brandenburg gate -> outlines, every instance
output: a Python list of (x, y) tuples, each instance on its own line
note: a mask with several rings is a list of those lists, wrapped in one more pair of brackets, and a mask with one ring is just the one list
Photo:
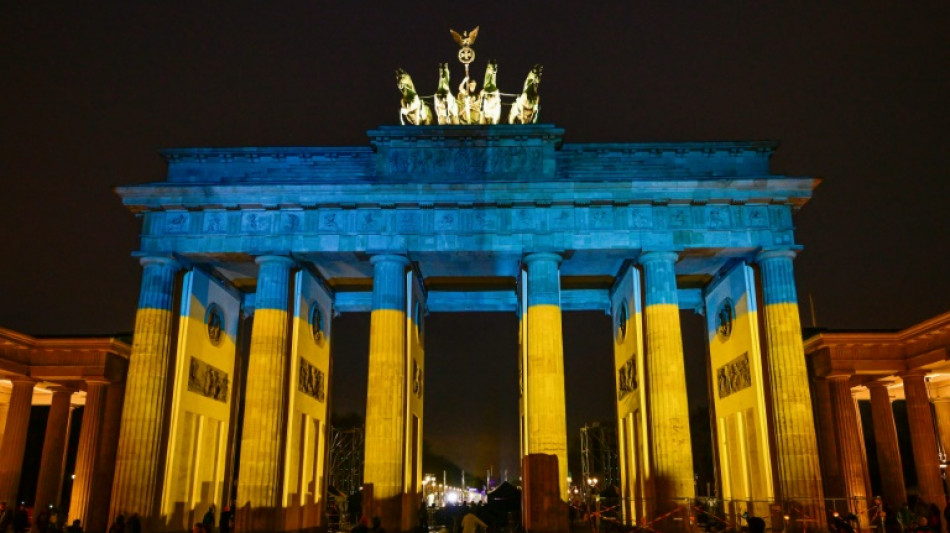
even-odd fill
[(570, 144), (553, 124), (387, 125), (368, 132), (368, 147), (180, 149), (162, 151), (169, 167), (164, 181), (117, 188), (124, 204), (142, 219), (140, 257), (143, 273), (113, 485), (111, 514), (138, 512), (149, 531), (184, 531), (213, 503), (220, 509), (236, 492), (240, 532), (323, 529), (334, 315), (351, 312), (371, 312), (365, 458), (366, 514), (381, 516), (389, 531), (409, 531), (420, 499), (424, 382), (424, 324), (427, 314), (468, 311), (510, 313), (520, 321), (520, 346), (511, 348), (521, 367), (521, 454), (557, 457), (557, 492), (567, 500), (562, 312), (600, 309), (613, 317), (614, 356), (624, 520), (667, 530), (682, 527), (662, 518), (695, 496), (679, 311), (694, 310), (706, 315), (718, 466), (724, 499), (747, 500), (750, 515), (767, 515), (763, 501), (782, 501), (810, 530), (824, 527), (822, 484), (794, 278), (795, 241), (792, 214), (809, 199), (818, 180), (772, 174), (768, 165), (776, 144), (765, 142), (615, 143)]

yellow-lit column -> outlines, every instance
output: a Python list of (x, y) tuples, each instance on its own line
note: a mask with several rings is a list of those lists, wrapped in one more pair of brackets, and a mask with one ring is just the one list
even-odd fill
[(364, 514), (381, 516), (383, 527), (389, 530), (399, 530), (401, 525), (404, 461), (407, 393), (406, 384), (406, 336), (407, 328), (406, 315), (407, 287), (406, 280), (407, 258), (399, 255), (378, 255), (371, 258), (374, 269), (367, 389), (364, 465), (364, 483), (373, 485), (373, 501), (371, 509), (364, 509)]
[(950, 397), (933, 397), (932, 401), (934, 409), (934, 417), (936, 421), (937, 429), (937, 438), (945, 454), (950, 454)]
[(525, 377), (527, 383), (526, 414), (526, 434), (529, 453), (556, 455), (558, 460), (558, 479), (561, 498), (566, 501), (568, 497), (567, 476), (567, 442), (562, 329), (559, 270), (561, 256), (554, 253), (533, 253), (523, 258), (527, 273), (527, 351)]
[(295, 261), (285, 256), (261, 256), (256, 259), (259, 268), (248, 363), (238, 485), (239, 529), (248, 533), (280, 530), (281, 468), (285, 421), (286, 379), (289, 346), (290, 318), (288, 311), (291, 270)]
[(804, 525), (808, 530), (820, 530), (826, 527), (819, 461), (814, 422), (792, 264), (795, 252), (790, 250), (762, 251), (755, 260), (759, 263), (765, 309), (766, 356), (771, 394), (771, 407), (777, 469), (777, 495), (789, 507), (788, 512), (793, 521), (805, 520)]
[(871, 409), (875, 442), (884, 502), (895, 512), (907, 501), (907, 496), (904, 481), (902, 464), (888, 383), (884, 382), (874, 382), (867, 385), (870, 393)]
[(169, 373), (170, 350), (173, 345), (172, 334), (176, 316), (173, 310), (175, 277), (180, 265), (175, 261), (166, 257), (144, 257), (140, 261), (144, 269), (127, 376), (126, 396), (121, 419), (109, 516), (139, 514), (145, 532), (151, 531), (151, 521), (157, 514), (157, 503), (160, 490), (159, 474), (163, 448), (163, 432), (168, 400), (166, 392)]
[(844, 496), (848, 499), (850, 512), (859, 517), (859, 524), (863, 530), (868, 526), (866, 509), (867, 503), (866, 480), (864, 474), (864, 449), (854, 400), (851, 393), (850, 374), (829, 376), (835, 430), (841, 473), (844, 489)]
[(908, 420), (911, 436), (914, 460), (918, 481), (918, 493), (926, 502), (935, 504), (942, 510), (946, 505), (940, 474), (940, 466), (935, 432), (931, 413), (929, 396), (925, 380), (926, 370), (913, 370), (902, 375)]
[(40, 466), (34, 503), (36, 509), (45, 509), (50, 506), (60, 507), (60, 500), (65, 462), (65, 454), (68, 437), (70, 417), (70, 397), (74, 390), (62, 387), (52, 387), (52, 399), (47, 421)]
[(83, 410), (79, 441), (76, 458), (75, 478), (72, 485), (71, 496), (69, 507), (69, 522), (79, 520), (84, 527), (88, 528), (87, 517), (93, 483), (93, 475), (96, 463), (105, 404), (105, 399), (108, 382), (104, 381), (89, 380), (87, 383), (85, 404)]
[(639, 257), (644, 270), (644, 293), (645, 297), (644, 324), (646, 380), (652, 455), (652, 475), (655, 483), (656, 505), (653, 516), (659, 516), (681, 505), (687, 505), (686, 499), (695, 497), (695, 492), (684, 359), (675, 271), (676, 252), (648, 252)]
[(11, 506), (16, 501), (21, 474), (32, 401), (32, 394), (35, 383), (33, 380), (13, 378), (11, 397), (2, 442), (0, 446), (0, 472), (0, 501), (6, 501)]

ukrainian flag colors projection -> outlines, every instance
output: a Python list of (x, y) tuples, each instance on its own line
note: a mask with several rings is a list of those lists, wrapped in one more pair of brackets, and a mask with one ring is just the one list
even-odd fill
[(709, 287), (705, 294), (706, 317), (715, 415), (723, 499), (748, 502), (748, 507), (732, 510), (738, 514), (745, 511), (754, 516), (765, 516), (768, 512), (768, 502), (774, 498), (763, 374), (763, 366), (753, 269), (744, 263), (736, 266), (726, 275)]
[(320, 282), (309, 272), (302, 270), (296, 272), (288, 402), (287, 412), (282, 504), (284, 508), (284, 530), (321, 527), (323, 519), (324, 470), (327, 451), (329, 388), (332, 365), (330, 356), (331, 338), (332, 298)]
[(161, 490), (157, 483), (167, 405), (167, 384), (171, 354), (171, 335), (175, 322), (175, 314), (173, 310), (175, 279), (180, 266), (176, 261), (165, 257), (146, 257), (141, 260), (143, 268), (143, 277), (135, 325), (134, 337), (127, 378), (126, 393), (121, 421), (110, 510), (110, 521), (119, 513), (138, 513), (149, 523), (156, 515), (157, 496)]
[(561, 498), (566, 501), (568, 496), (567, 477), (567, 457), (564, 373), (559, 267), (561, 257), (552, 253), (535, 253), (526, 256), (524, 260), (527, 271), (522, 287), (527, 303), (526, 311), (522, 316), (523, 389), (522, 394), (523, 431), (523, 453), (556, 455), (558, 459), (558, 476)]
[(374, 268), (373, 299), (370, 328), (369, 367), (367, 386), (364, 482), (373, 486), (373, 508), (363, 510), (368, 516), (379, 515), (385, 527), (392, 529), (400, 527), (402, 520), (403, 491), (405, 480), (405, 456), (407, 377), (407, 319), (406, 270), (409, 262), (404, 256), (380, 255), (372, 258)]
[(402, 531), (410, 531), (416, 523), (422, 470), (423, 403), (424, 397), (424, 319), (426, 312), (426, 300), (419, 279), (411, 268), (406, 274), (407, 296), (406, 319), (406, 389), (408, 393), (406, 402), (405, 427), (406, 441), (404, 463), (404, 479), (402, 517)]
[(618, 420), (619, 465), (622, 483), (622, 506), (624, 523), (633, 523), (646, 515), (645, 502), (652, 498), (647, 465), (649, 464), (646, 427), (643, 419), (646, 403), (643, 368), (642, 312), (639, 274), (635, 267), (628, 265), (625, 271), (613, 288), (611, 295), (611, 314), (613, 318), (615, 385)]
[(212, 504), (220, 509), (227, 500), (224, 478), (230, 420), (234, 370), (241, 297), (235, 290), (225, 287), (200, 270), (192, 270), (185, 275), (172, 392), (168, 447), (161, 507), (168, 530), (181, 531), (200, 520)]

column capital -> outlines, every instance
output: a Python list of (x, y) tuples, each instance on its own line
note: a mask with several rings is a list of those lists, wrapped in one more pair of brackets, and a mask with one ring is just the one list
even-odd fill
[(903, 380), (906, 378), (913, 378), (918, 377), (925, 378), (929, 374), (929, 370), (919, 368), (915, 369), (910, 369), (897, 375)]
[(772, 260), (779, 259), (783, 259), (794, 260), (798, 253), (798, 250), (788, 249), (776, 249), (774, 250), (763, 250), (758, 253), (754, 259), (755, 263), (761, 263)]
[(537, 261), (552, 261), (559, 264), (563, 259), (560, 253), (550, 252), (532, 252), (526, 254), (523, 258), (523, 263), (527, 265)]
[(255, 261), (258, 265), (271, 264), (282, 264), (292, 268), (296, 263), (291, 257), (283, 255), (262, 255), (255, 257)]
[(641, 254), (638, 258), (638, 262), (641, 264), (645, 264), (657, 262), (667, 262), (675, 264), (678, 259), (678, 253), (670, 251), (649, 251)]
[(138, 258), (140, 265), (144, 267), (151, 265), (163, 266), (171, 269), (175, 271), (180, 270), (182, 267), (181, 263), (172, 257), (160, 255), (151, 255)]
[(403, 265), (409, 265), (410, 261), (405, 255), (393, 254), (376, 254), (378, 255), (373, 255), (370, 259), (371, 264), (376, 265), (377, 263), (392, 262), (399, 263)]
[(15, 377), (8, 378), (14, 386), (17, 385), (25, 386), (28, 385), (31, 387), (35, 386), (39, 382), (35, 379), (24, 376), (13, 376)]
[(852, 376), (850, 373), (840, 372), (830, 373), (823, 378), (830, 381), (837, 381), (850, 380)]

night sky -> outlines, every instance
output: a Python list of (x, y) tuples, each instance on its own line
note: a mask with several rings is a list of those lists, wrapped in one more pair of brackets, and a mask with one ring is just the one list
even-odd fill
[[(541, 121), (566, 128), (565, 142), (779, 140), (782, 144), (772, 160), (775, 173), (821, 177), (822, 183), (797, 217), (798, 239), (806, 248), (796, 261), (800, 300), (813, 296), (819, 327), (899, 330), (950, 308), (947, 132), (950, 127), (950, 2), (673, 3), (579, 2), (558, 10), (549, 2), (261, 2), (249, 6), (218, 2), (96, 2), (86, 3), (3, 2), (0, 13), (0, 326), (33, 334), (113, 334), (132, 330), (141, 270), (130, 254), (136, 248), (139, 222), (122, 207), (111, 186), (163, 180), (165, 167), (156, 150), (168, 147), (367, 145), (366, 130), (399, 121), (394, 72), (399, 67), (409, 70), (423, 95), (435, 90), (438, 62), (450, 62), (455, 84), (462, 78), (449, 28), (464, 31), (480, 25), (474, 73), (480, 81), (486, 59), (497, 59), (502, 91), (518, 92), (530, 66), (542, 62)], [(435, 449), (475, 471), (517, 469), (517, 320), (512, 314), (431, 315), (427, 324), (426, 437)], [(570, 441), (583, 422), (613, 418), (610, 321), (600, 313), (567, 313), (564, 323)], [(353, 313), (336, 319), (334, 401), (339, 412), (363, 412), (369, 315)], [(684, 313), (688, 361), (703, 361), (700, 322)], [(691, 401), (704, 398), (703, 377), (691, 383)], [(813, 323), (807, 305), (802, 306), (803, 323)]]

